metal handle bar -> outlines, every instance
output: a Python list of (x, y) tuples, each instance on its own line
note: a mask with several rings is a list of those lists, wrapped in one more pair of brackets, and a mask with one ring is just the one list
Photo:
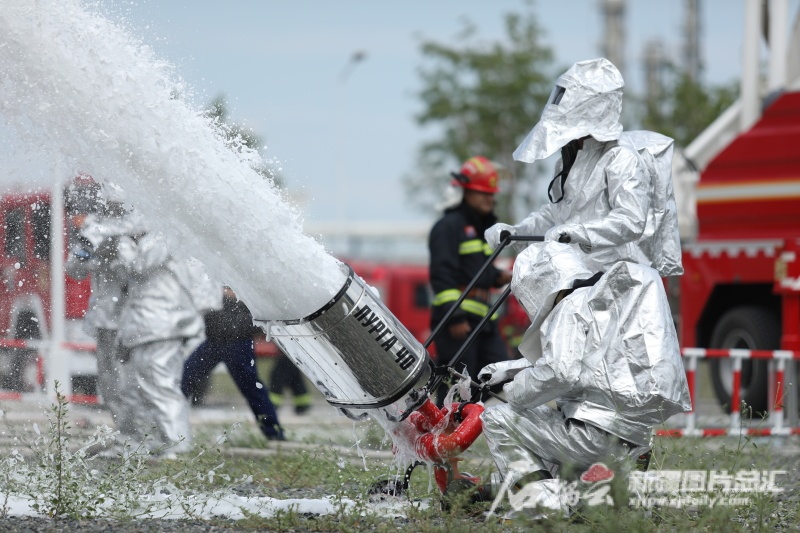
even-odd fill
[[(490, 309), (486, 316), (484, 316), (476, 327), (472, 330), (467, 338), (450, 360), (444, 365), (439, 365), (435, 368), (446, 370), (450, 374), (463, 379), (463, 375), (454, 370), (454, 367), (463, 356), (467, 349), (472, 343), (486, 323), (502, 304), (511, 292), (510, 285), (503, 292)], [(429, 393), (438, 389), (444, 379), (444, 374), (439, 370), (431, 379), (428, 387)], [(491, 395), (497, 398), (502, 399), (498, 396), (490, 392)], [(480, 387), (480, 385), (473, 381), (472, 383)]]
[[(485, 389), (485, 392), (490, 396), (504, 403), (508, 403), (506, 399), (488, 389), (488, 386), (485, 384), (479, 383), (475, 381), (470, 378), (470, 384), (474, 387), (480, 389)], [(467, 379), (468, 377), (458, 372), (453, 369), (448, 367), (448, 372), (452, 375), (460, 379)]]
[[(501, 241), (497, 248), (484, 264), (462, 293), (458, 299), (433, 331), (423, 346), (427, 348), (461, 304), (488, 266), (492, 264), (501, 251), (509, 244), (514, 241), (531, 242), (544, 242), (544, 236), (520, 236), (512, 235), (504, 230), (501, 234)], [(472, 331), (456, 353), (446, 365), (438, 365), (437, 368), (446, 368), (451, 374), (463, 377), (452, 369), (462, 357), (466, 350), (472, 343), (488, 320), (492, 317), (507, 298), (511, 291), (510, 284), (491, 307), (489, 311)], [(431, 380), (428, 390), (432, 392), (440, 386), (444, 376), (438, 372)], [(492, 393), (491, 393), (493, 397), (500, 398)]]
[[(503, 249), (513, 241), (534, 242), (544, 242), (544, 236), (522, 236), (512, 235), (507, 231), (504, 230), (501, 234), (501, 241), (497, 248), (466, 287), (455, 303), (448, 311), (424, 343), (424, 347), (428, 348), (438, 334), (462, 303), (484, 272), (494, 261)], [(491, 312), (486, 316), (491, 316)]]

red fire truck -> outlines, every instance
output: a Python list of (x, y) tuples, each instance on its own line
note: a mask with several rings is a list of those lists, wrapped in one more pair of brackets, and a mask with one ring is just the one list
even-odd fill
[[(0, 274), (2, 281), (0, 292), (0, 360), (0, 387), (20, 392), (29, 391), (42, 384), (42, 366), (33, 364), (41, 350), (40, 344), (49, 338), (52, 326), (50, 312), (51, 201), (49, 192), (7, 193), (0, 198), (0, 240)], [(83, 333), (81, 323), (87, 304), (90, 291), (88, 280), (77, 281), (66, 276), (65, 329), (65, 341), (76, 353), (69, 359), (74, 392), (92, 393), (96, 366), (93, 355), (81, 347), (91, 347), (92, 340)], [(92, 211), (97, 194), (97, 185), (91, 178), (80, 176), (67, 186), (65, 192), (65, 228), (74, 228), (73, 219)], [(70, 237), (65, 234), (65, 244)]]
[[(772, 101), (752, 128), (739, 135), (710, 162), (701, 174), (697, 190), (697, 208), (698, 234), (696, 241), (684, 246), (683, 259), (685, 273), (680, 279), (680, 328), (682, 345), (689, 347), (800, 350), (800, 156), (800, 92), (786, 92)], [(742, 400), (758, 412), (768, 408), (768, 360), (744, 359), (741, 376)], [(711, 376), (716, 395), (722, 406), (730, 407), (732, 384), (731, 359), (711, 360)]]

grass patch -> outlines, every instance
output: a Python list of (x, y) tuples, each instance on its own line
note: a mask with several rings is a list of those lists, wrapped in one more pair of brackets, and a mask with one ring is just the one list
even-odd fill
[[(210, 427), (195, 452), (174, 460), (155, 460), (150, 456), (133, 454), (128, 460), (93, 457), (86, 453), (87, 443), (73, 443), (67, 405), (61, 397), (51, 410), (49, 426), (34, 431), (30, 456), (8, 453), (0, 470), (0, 493), (26, 495), (37, 502), (42, 516), (88, 519), (100, 516), (123, 522), (144, 516), (158, 505), (148, 502), (146, 495), (172, 496), (168, 505), (197, 520), (196, 498), (200, 495), (236, 495), (249, 498), (267, 497), (279, 500), (327, 499), (332, 509), (328, 515), (303, 513), (298, 506), (284, 506), (268, 518), (246, 509), (242, 520), (212, 518), (206, 522), (224, 527), (289, 531), (417, 531), (421, 532), (470, 531), (488, 532), (538, 529), (563, 532), (642, 531), (795, 531), (798, 523), (798, 489), (790, 483), (781, 483), (785, 493), (755, 495), (748, 505), (687, 508), (657, 507), (647, 509), (630, 506), (627, 479), (615, 478), (611, 490), (613, 505), (583, 506), (571, 518), (553, 517), (533, 522), (523, 517), (507, 523), (497, 519), (484, 520), (491, 502), (472, 504), (464, 498), (443, 509), (435, 482), (425, 467), (416, 468), (411, 478), (409, 493), (401, 498), (374, 499), (367, 496), (368, 487), (381, 476), (400, 473), (390, 459), (355, 460), (324, 437), (309, 438), (305, 450), (265, 442), (255, 426)], [(796, 479), (796, 457), (785, 450), (797, 450), (798, 438), (753, 438), (744, 436), (709, 439), (679, 438), (656, 438), (651, 471), (697, 471), (792, 470), (787, 479)], [(486, 478), (493, 468), (485, 439), (481, 437), (463, 456), (462, 470)], [(377, 423), (357, 423), (354, 428), (354, 438), (344, 444), (352, 448), (356, 439), (365, 450), (390, 450)], [(249, 441), (252, 448), (269, 447), (271, 452), (258, 457), (230, 456), (230, 445), (243, 446)], [(111, 433), (107, 428), (88, 439), (93, 443)], [(0, 506), (8, 513), (8, 498)]]
[[(232, 400), (246, 407), (245, 402), (228, 371), (224, 363), (220, 363), (211, 374), (209, 386), (205, 401), (207, 405), (230, 404)], [(258, 377), (268, 390), (270, 378), (275, 359), (271, 357), (255, 357), (255, 365)], [(324, 397), (310, 382), (306, 377), (302, 376), (307, 389), (312, 396), (314, 401), (320, 405), (325, 403)], [(288, 395), (283, 399), (286, 404), (291, 405), (292, 401), (286, 389), (283, 393)]]

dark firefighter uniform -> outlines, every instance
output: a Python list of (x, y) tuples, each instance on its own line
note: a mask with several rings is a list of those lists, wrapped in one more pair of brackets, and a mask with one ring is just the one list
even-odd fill
[[(431, 325), (432, 331), (456, 302), (466, 287), (477, 274), (492, 252), (484, 238), (484, 231), (498, 221), (493, 213), (481, 215), (463, 200), (460, 205), (446, 210), (442, 218), (437, 221), (429, 234), (430, 280), (433, 291)], [(491, 265), (484, 272), (450, 319), (434, 339), (436, 350), (436, 361), (438, 365), (447, 364), (467, 338), (456, 338), (449, 332), (452, 325), (467, 321), (473, 330), (490, 309), (490, 289), (503, 285), (509, 281), (500, 270)], [(463, 371), (465, 365), (470, 376), (474, 378), (483, 366), (508, 359), (506, 347), (501, 336), (494, 316), (485, 326), (457, 363), (456, 370)], [(468, 172), (466, 163), (460, 174), (455, 176), (465, 189), (470, 189), (469, 184), (464, 184), (463, 178), (473, 177), (473, 184), (481, 182)], [(443, 399), (446, 389), (442, 386), (439, 391), (439, 404)], [(496, 193), (496, 184), (494, 189), (472, 189), (487, 193)]]

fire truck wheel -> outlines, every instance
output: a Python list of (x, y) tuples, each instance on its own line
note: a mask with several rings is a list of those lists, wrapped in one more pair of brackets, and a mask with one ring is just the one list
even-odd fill
[(72, 375), (72, 390), (73, 394), (78, 394), (94, 396), (98, 395), (97, 386), (97, 380), (95, 375)]
[[(710, 347), (727, 349), (774, 350), (779, 348), (781, 335), (781, 318), (774, 312), (764, 307), (752, 306), (739, 306), (725, 313), (717, 323), (711, 336)], [(760, 416), (768, 410), (768, 361), (744, 359), (742, 365), (740, 398), (746, 405), (740, 412), (754, 416)], [(733, 375), (731, 358), (713, 358), (710, 363), (712, 382), (716, 396), (723, 409), (730, 413)]]
[[(37, 349), (25, 348), (11, 350), (11, 366), (8, 378), (8, 387), (19, 392), (32, 392), (34, 388), (35, 377), (31, 375), (36, 373), (33, 366), (38, 354)], [(28, 310), (21, 310), (17, 316), (14, 326), (14, 339), (42, 339), (37, 314)]]

